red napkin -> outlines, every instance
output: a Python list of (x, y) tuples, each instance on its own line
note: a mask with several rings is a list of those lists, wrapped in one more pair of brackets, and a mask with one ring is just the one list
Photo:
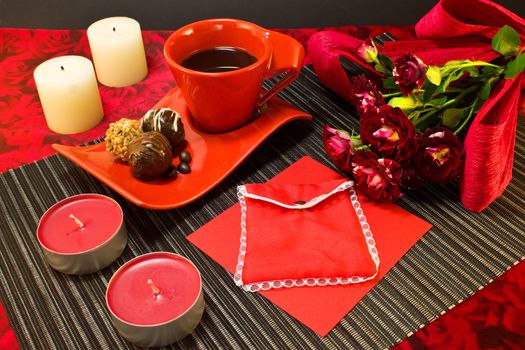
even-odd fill
[[(465, 59), (489, 61), (499, 56), (491, 47), (491, 38), (503, 25), (508, 24), (518, 31), (523, 41), (525, 37), (525, 20), (492, 1), (486, 0), (442, 0), (418, 22), (415, 29), (419, 40), (387, 42), (380, 48), (380, 52), (394, 59), (404, 53), (412, 53), (422, 58), (425, 63), (439, 65), (454, 59)], [(514, 143), (520, 94), (521, 77), (517, 76), (513, 81), (503, 80), (495, 93), (494, 91), (477, 115), (469, 130), (466, 140), (466, 157), (464, 170), (461, 177), (461, 199), (464, 206), (471, 211), (478, 212), (482, 211), (502, 193), (512, 178), (512, 163), (514, 155)], [(319, 78), (324, 84), (349, 101), (352, 87), (339, 61), (340, 55), (358, 62), (354, 51), (362, 41), (347, 35), (328, 31), (313, 34), (308, 43), (309, 56)], [(360, 64), (373, 73), (372, 67)]]
[[(377, 278), (368, 282), (349, 285), (303, 287), (274, 289), (258, 292), (321, 336), (326, 335), (361, 299), (429, 229), (431, 225), (397, 206), (393, 204), (376, 204), (359, 195), (360, 202), (374, 236), (381, 259)], [(236, 204), (186, 238), (234, 275), (236, 269), (240, 238), (240, 205)], [(267, 182), (273, 184), (295, 184), (320, 182), (343, 179), (339, 174), (308, 157), (304, 157)]]
[(241, 213), (240, 220), (241, 231), (239, 252), (236, 271), (234, 278), (236, 284), (249, 291), (267, 290), (273, 288), (334, 285), (342, 284), (361, 283), (374, 278), (377, 274), (380, 261), (373, 236), (353, 187), (353, 181), (332, 180), (313, 184), (294, 184), (290, 185), (270, 184), (250, 184), (237, 187)]

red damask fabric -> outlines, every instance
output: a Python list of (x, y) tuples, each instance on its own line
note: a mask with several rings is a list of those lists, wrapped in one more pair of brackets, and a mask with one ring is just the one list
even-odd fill
[[(103, 136), (108, 124), (123, 117), (138, 118), (161, 98), (175, 84), (163, 58), (162, 47), (170, 31), (145, 31), (143, 35), (149, 70), (148, 77), (143, 81), (130, 87), (120, 88), (99, 87), (106, 116), (98, 127), (84, 133), (71, 135), (57, 135), (47, 128), (32, 75), (35, 66), (50, 58), (68, 54), (82, 55), (91, 58), (85, 30), (48, 30), (0, 29), (0, 173), (54, 154), (51, 143), (78, 145)], [(486, 288), (399, 344), (395, 350), (421, 349), (525, 349), (525, 319), (519, 316), (525, 314), (525, 264), (521, 263), (499, 278)], [(298, 39), (304, 45), (313, 34), (319, 31), (332, 30), (363, 39), (387, 31), (402, 40), (415, 39), (413, 27), (350, 27), (279, 30)], [(0, 304), (0, 350), (15, 350), (19, 348), (13, 331), (9, 326), (6, 314)], [(310, 63), (307, 55), (305, 64)], [(523, 103), (519, 109), (525, 110)]]
[(78, 145), (103, 136), (109, 123), (123, 117), (138, 118), (163, 96), (174, 84), (173, 79), (164, 61), (162, 51), (164, 41), (170, 32), (149, 32), (144, 34), (144, 43), (147, 48), (147, 56), (149, 73), (146, 79), (135, 85), (123, 88), (108, 88), (100, 85), (100, 90), (105, 116), (102, 122), (95, 128), (83, 133), (68, 135), (60, 135), (48, 130), (32, 76), (35, 67), (49, 58), (65, 55), (79, 55), (91, 58), (87, 37), (85, 31), (2, 29), (0, 33), (0, 172), (46, 157), (55, 153), (51, 148), (51, 144), (56, 143), (71, 145)]
[(521, 350), (525, 348), (525, 322), (523, 316), (525, 312), (525, 264), (521, 262), (482, 290), (436, 320), (432, 322), (398, 345), (392, 350), (417, 350), (421, 349), (434, 350), (451, 350), (455, 349), (482, 350)]

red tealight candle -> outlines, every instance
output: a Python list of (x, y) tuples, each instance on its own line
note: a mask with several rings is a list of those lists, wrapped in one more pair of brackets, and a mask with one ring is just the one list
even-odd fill
[(121, 335), (129, 341), (145, 347), (168, 345), (190, 334), (200, 321), (204, 308), (200, 273), (192, 262), (176, 254), (165, 252), (156, 252), (137, 257), (131, 260), (118, 269), (109, 282), (106, 294), (106, 302), (112, 316), (113, 323)]
[(44, 213), (37, 229), (37, 237), (47, 260), (52, 267), (64, 273), (71, 274), (83, 274), (97, 271), (105, 267), (118, 258), (127, 244), (127, 233), (124, 225), (122, 208), (111, 198), (97, 194), (82, 194), (67, 198), (55, 204)]

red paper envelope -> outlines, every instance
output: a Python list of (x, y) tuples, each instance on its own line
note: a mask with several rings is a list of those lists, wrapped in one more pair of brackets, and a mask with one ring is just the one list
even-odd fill
[[(431, 227), (428, 223), (393, 204), (376, 204), (360, 196), (360, 201), (374, 236), (381, 261), (378, 276), (373, 280), (361, 284), (317, 287), (303, 287), (267, 290), (259, 293), (320, 335), (325, 336), (393, 266)], [(239, 249), (240, 227), (240, 204), (236, 204), (186, 238), (231, 273), (235, 272)], [(269, 181), (274, 184), (294, 184), (343, 179), (339, 174), (308, 157), (304, 157)], [(246, 293), (240, 287), (238, 293)], [(231, 283), (234, 284), (233, 277)]]
[(256, 291), (277, 288), (289, 288), (307, 286), (363, 283), (376, 277), (380, 261), (373, 236), (359, 202), (352, 182), (345, 179), (316, 182), (312, 184), (250, 184), (239, 186), (237, 190), (241, 212), (241, 233), (238, 260), (234, 281), (246, 291)]

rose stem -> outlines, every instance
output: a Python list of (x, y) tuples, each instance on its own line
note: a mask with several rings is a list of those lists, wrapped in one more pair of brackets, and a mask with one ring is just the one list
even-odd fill
[(459, 102), (464, 97), (474, 91), (478, 89), (479, 87), (475, 85), (473, 85), (466, 89), (453, 99), (450, 100), (446, 102), (446, 103), (427, 113), (420, 118), (419, 118), (414, 122), (414, 126), (418, 127), (417, 126), (430, 117), (445, 108), (453, 106)]

